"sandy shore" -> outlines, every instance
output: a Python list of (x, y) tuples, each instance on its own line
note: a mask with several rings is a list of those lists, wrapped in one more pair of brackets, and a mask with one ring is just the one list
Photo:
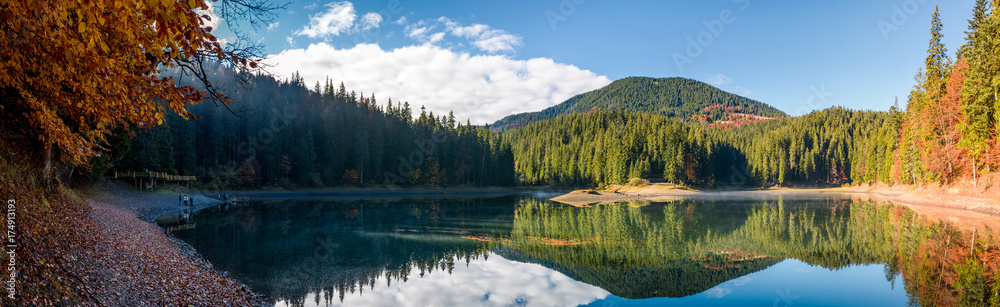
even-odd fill
[(993, 216), (1000, 216), (1000, 196), (987, 193), (976, 195), (923, 188), (904, 187), (872, 186), (837, 188), (797, 189), (779, 188), (752, 190), (732, 190), (702, 191), (682, 188), (666, 184), (654, 184), (642, 187), (613, 186), (602, 190), (576, 190), (550, 199), (551, 200), (577, 206), (585, 206), (635, 200), (658, 201), (668, 201), (686, 199), (767, 199), (775, 196), (809, 198), (839, 195), (848, 197), (890, 201), (908, 206), (926, 209), (931, 208), (968, 211)]
[(856, 195), (862, 195), (878, 200), (888, 200), (908, 207), (922, 214), (946, 220), (957, 225), (972, 226), (981, 224), (994, 225), (1000, 224), (1000, 194), (991, 192), (977, 193), (961, 189), (950, 188), (897, 186), (893, 187), (882, 185), (874, 186), (861, 186), (846, 188)]

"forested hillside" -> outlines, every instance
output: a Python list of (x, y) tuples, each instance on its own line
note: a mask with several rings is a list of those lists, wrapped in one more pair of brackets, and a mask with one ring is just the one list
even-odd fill
[(533, 122), (571, 113), (588, 113), (600, 110), (612, 110), (616, 109), (657, 114), (672, 118), (678, 118), (712, 125), (733, 126), (786, 116), (783, 112), (766, 104), (721, 90), (703, 82), (679, 77), (669, 78), (629, 77), (614, 82), (602, 88), (575, 96), (560, 104), (537, 112), (523, 113), (508, 116), (492, 124), (494, 129), (505, 130), (521, 127)]
[[(297, 75), (285, 82), (264, 76), (253, 76), (249, 85), (232, 95), (234, 113), (208, 103), (190, 107), (190, 112), (202, 118), (193, 121), (170, 115), (165, 125), (139, 131), (134, 139), (110, 138), (110, 151), (94, 161), (95, 170), (105, 169), (124, 152), (129, 153), (114, 163), (115, 170), (147, 170), (198, 175), (209, 186), (279, 187), (316, 187), (371, 184), (410, 185), (545, 185), (588, 186), (626, 183), (635, 177), (701, 187), (732, 187), (800, 184), (829, 185), (870, 183), (947, 184), (962, 180), (975, 182), (1000, 168), (1000, 111), (1000, 76), (1000, 15), (983, 0), (979, 0), (966, 39), (954, 62), (941, 42), (941, 23), (935, 11), (925, 68), (919, 71), (905, 111), (896, 106), (887, 112), (857, 111), (836, 107), (793, 118), (768, 105), (725, 92), (701, 82), (680, 78), (627, 78), (540, 112), (514, 115), (496, 122), (503, 134), (481, 127), (458, 123), (454, 117), (422, 112), (415, 116), (408, 103), (378, 102), (374, 95), (355, 94), (329, 81), (309, 89)], [(219, 68), (217, 75), (232, 73)]]
[[(889, 112), (853, 111), (836, 107), (793, 118), (786, 117), (728, 129), (719, 129), (701, 122), (678, 119), (697, 111), (691, 108), (655, 109), (667, 100), (648, 98), (659, 92), (645, 88), (628, 96), (637, 99), (609, 100), (621, 104), (595, 106), (595, 102), (636, 87), (631, 85), (655, 82), (648, 78), (629, 78), (602, 89), (575, 97), (566, 103), (540, 112), (509, 117), (497, 123), (512, 126), (565, 113), (570, 114), (535, 122), (505, 133), (505, 139), (511, 143), (521, 180), (529, 184), (563, 184), (576, 185), (625, 184), (629, 178), (662, 179), (672, 183), (706, 186), (764, 185), (798, 183), (821, 184), (870, 183), (947, 184), (970, 179), (975, 186), (981, 177), (995, 173), (1000, 164), (1000, 111), (1000, 18), (997, 1), (990, 7), (985, 0), (978, 0), (965, 42), (953, 62), (941, 40), (941, 22), (936, 10), (933, 16), (926, 66), (916, 76), (918, 83), (909, 95), (905, 112), (894, 106)], [(771, 116), (773, 109), (752, 104), (741, 107)], [(617, 110), (646, 111), (640, 114)], [(685, 79), (666, 79), (681, 82)]]
[(799, 117), (778, 119), (734, 129), (719, 129), (653, 114), (619, 111), (601, 111), (589, 114), (575, 113), (536, 123), (505, 133), (505, 139), (512, 144), (518, 172), (525, 183), (579, 185), (624, 184), (631, 178), (661, 179), (673, 183), (700, 186), (753, 186), (791, 183), (838, 184), (854, 182), (871, 182), (889, 178), (901, 112), (852, 111), (841, 108), (832, 108)]
[[(297, 75), (286, 81), (280, 81), (268, 76), (252, 76), (246, 87), (233, 87), (231, 110), (211, 104), (201, 104), (188, 108), (199, 119), (185, 120), (178, 116), (169, 116), (164, 125), (138, 131), (133, 139), (118, 142), (132, 145), (111, 146), (128, 153), (112, 164), (115, 171), (155, 171), (199, 176), (200, 183), (210, 187), (299, 187), (362, 186), (367, 184), (404, 186), (457, 184), (472, 185), (512, 185), (514, 178), (512, 157), (499, 135), (484, 128), (458, 122), (452, 114), (438, 115), (421, 110), (414, 116), (409, 103), (387, 100), (383, 105), (372, 95), (347, 91), (342, 83), (338, 86), (329, 81), (310, 90)], [(113, 154), (96, 158), (93, 164), (98, 175), (108, 167), (108, 157), (115, 158)], [(231, 71), (219, 67), (213, 76), (221, 80), (232, 80)]]

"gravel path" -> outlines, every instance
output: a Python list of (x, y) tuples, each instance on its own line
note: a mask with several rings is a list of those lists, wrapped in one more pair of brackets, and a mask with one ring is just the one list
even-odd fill
[(134, 211), (140, 219), (151, 223), (159, 215), (170, 210), (177, 210), (179, 205), (178, 195), (184, 194), (192, 197), (197, 208), (203, 208), (222, 203), (219, 199), (209, 197), (198, 191), (174, 187), (175, 192), (161, 192), (155, 193), (136, 190), (120, 182), (110, 181), (110, 182), (97, 185), (84, 191), (90, 200), (103, 202)]
[[(76, 263), (71, 270), (87, 287), (90, 295), (97, 305), (120, 306), (254, 306), (265, 305), (260, 297), (243, 284), (226, 276), (200, 257), (189, 245), (165, 234), (161, 228), (149, 222), (158, 214), (167, 210), (176, 209), (178, 204), (177, 194), (165, 194), (136, 191), (115, 183), (109, 183), (85, 191), (91, 209), (88, 217), (83, 219), (79, 229), (85, 241), (81, 246), (73, 246), (78, 251), (68, 257)], [(195, 204), (206, 206), (219, 201), (198, 195)]]

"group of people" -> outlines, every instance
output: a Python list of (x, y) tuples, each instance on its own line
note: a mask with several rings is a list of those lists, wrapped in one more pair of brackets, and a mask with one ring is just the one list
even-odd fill
[[(195, 203), (193, 198), (191, 196), (182, 194), (180, 195), (179, 196), (179, 206), (186, 207), (195, 207)], [(230, 195), (228, 194), (221, 194), (220, 193), (219, 198), (220, 199), (227, 203), (230, 201)]]
[(182, 206), (193, 207), (195, 206), (193, 198), (187, 195), (180, 195), (179, 198), (179, 205)]

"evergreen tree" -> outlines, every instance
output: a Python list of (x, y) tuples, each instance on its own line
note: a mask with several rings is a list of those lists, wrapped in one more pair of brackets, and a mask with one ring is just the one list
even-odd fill
[[(984, 167), (988, 170), (993, 169), (1000, 163), (996, 158), (997, 152), (997, 123), (1000, 119), (996, 111), (999, 107), (997, 95), (1000, 90), (1000, 74), (997, 73), (1000, 68), (1000, 56), (1000, 17), (997, 13), (997, 5), (994, 1), (993, 8), (984, 19), (975, 24), (970, 36), (971, 40), (966, 42), (967, 48), (964, 55), (968, 58), (969, 67), (963, 90), (963, 99), (964, 105), (962, 111), (965, 118), (959, 128), (962, 132), (960, 146), (968, 151), (974, 161), (973, 170), (977, 172)], [(982, 11), (977, 2), (977, 12)]]

